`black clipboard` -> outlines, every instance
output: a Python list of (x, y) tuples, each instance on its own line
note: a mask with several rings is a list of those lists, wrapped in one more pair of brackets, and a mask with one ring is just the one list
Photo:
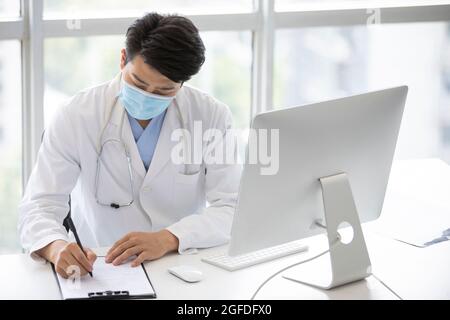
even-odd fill
[[(137, 295), (135, 294), (131, 294), (126, 290), (109, 290), (93, 292), (89, 292), (86, 297), (68, 298), (64, 298), (63, 291), (53, 263), (51, 263), (53, 273), (59, 289), (60, 295), (63, 300), (108, 300), (139, 299), (156, 299), (157, 295), (153, 285), (143, 264), (141, 264), (142, 269), (149, 284), (153, 291), (153, 293), (147, 294), (141, 294)], [(103, 255), (98, 257), (104, 257)]]

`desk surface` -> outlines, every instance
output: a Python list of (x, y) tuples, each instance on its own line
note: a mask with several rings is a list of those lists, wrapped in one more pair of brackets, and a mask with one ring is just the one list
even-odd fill
[[(159, 299), (249, 299), (261, 283), (272, 274), (289, 265), (306, 259), (324, 251), (327, 247), (324, 234), (306, 239), (304, 243), (310, 246), (309, 251), (237, 271), (229, 272), (200, 261), (203, 256), (226, 250), (226, 246), (202, 250), (197, 255), (185, 255), (171, 254), (159, 260), (145, 263), (146, 268), (157, 293)], [(395, 240), (378, 232), (377, 222), (363, 225), (363, 228), (374, 275), (404, 299), (450, 299), (450, 241), (443, 242), (424, 248), (417, 247)], [(33, 262), (26, 254), (0, 256), (0, 299), (60, 299), (59, 289), (50, 265)], [(395, 295), (376, 279), (372, 276), (364, 280), (330, 290), (321, 290), (287, 280), (278, 275), (267, 284), (258, 294), (257, 299), (398, 299)], [(204, 273), (204, 280), (194, 284), (186, 283), (168, 273), (168, 267), (183, 264), (195, 266)], [(450, 170), (432, 160), (418, 161), (421, 170), (429, 169)], [(441, 201), (448, 202), (448, 192), (442, 192)], [(450, 180), (447, 185), (438, 187), (450, 191)], [(106, 249), (97, 249), (97, 254), (104, 254)], [(400, 177), (396, 180), (407, 180)]]
[[(202, 256), (227, 249), (223, 247), (202, 250), (196, 255), (180, 255), (172, 254), (153, 262), (147, 262), (145, 265), (156, 291), (159, 299), (249, 299), (261, 282), (276, 271), (288, 265), (312, 256), (323, 250), (326, 243), (324, 235), (305, 239), (311, 249), (306, 253), (302, 253), (238, 271), (229, 272), (199, 261)], [(447, 269), (450, 264), (450, 242), (444, 242), (425, 248), (419, 248), (384, 237), (370, 230), (370, 226), (365, 226), (365, 236), (373, 267), (373, 273), (404, 299), (450, 299), (450, 274)], [(49, 264), (34, 263), (27, 255), (0, 255), (0, 299), (60, 299), (58, 287), (53, 273)], [(280, 275), (271, 280), (258, 294), (257, 299), (396, 299), (398, 298), (373, 277), (328, 291), (314, 288), (287, 280)], [(187, 264), (192, 265), (203, 271), (205, 277), (203, 281), (193, 284), (186, 283), (168, 273), (167, 268), (179, 264)], [(104, 254), (104, 249), (97, 249), (97, 253)]]

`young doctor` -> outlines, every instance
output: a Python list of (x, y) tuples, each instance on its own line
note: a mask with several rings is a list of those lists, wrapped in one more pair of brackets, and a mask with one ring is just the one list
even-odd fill
[[(68, 278), (70, 266), (79, 266), (82, 275), (92, 271), (96, 256), (88, 247), (111, 247), (106, 256), (106, 262), (118, 265), (131, 258), (133, 267), (145, 261), (157, 259), (172, 251), (183, 253), (200, 248), (215, 246), (228, 242), (236, 202), (241, 167), (237, 164), (208, 164), (204, 161), (187, 165), (172, 161), (171, 153), (178, 141), (172, 140), (172, 133), (179, 128), (193, 133), (194, 122), (201, 122), (203, 131), (216, 128), (225, 136), (231, 127), (232, 117), (229, 108), (206, 94), (183, 84), (199, 71), (205, 60), (205, 49), (196, 27), (184, 17), (151, 13), (136, 21), (128, 30), (126, 36), (126, 48), (121, 51), (121, 72), (111, 81), (78, 93), (66, 104), (60, 108), (44, 135), (38, 158), (19, 208), (19, 229), (22, 246), (36, 259), (51, 261), (61, 276)], [(69, 211), (69, 198), (71, 202), (71, 214), (85, 252), (69, 238), (63, 223)]]

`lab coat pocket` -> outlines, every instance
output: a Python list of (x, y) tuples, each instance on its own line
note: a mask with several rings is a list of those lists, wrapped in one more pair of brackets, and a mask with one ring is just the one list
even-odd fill
[(198, 181), (201, 171), (199, 171), (192, 174), (187, 174), (179, 173), (175, 175), (175, 184), (192, 185), (196, 183)]
[(180, 218), (193, 213), (197, 211), (201, 201), (202, 195), (201, 191), (202, 187), (202, 180), (201, 180), (203, 176), (202, 171), (197, 171), (192, 174), (177, 173), (174, 178), (172, 194), (173, 203), (175, 211)]

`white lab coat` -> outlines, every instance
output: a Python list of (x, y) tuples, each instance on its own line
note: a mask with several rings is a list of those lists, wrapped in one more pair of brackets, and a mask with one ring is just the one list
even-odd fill
[[(95, 196), (95, 181), (98, 144), (101, 131), (107, 122), (103, 140), (118, 137), (121, 120), (125, 111), (120, 101), (113, 103), (120, 89), (121, 73), (110, 82), (82, 91), (61, 107), (46, 130), (35, 167), (30, 177), (26, 191), (19, 207), (19, 232), (22, 245), (34, 258), (40, 259), (33, 253), (58, 239), (70, 240), (62, 223), (69, 210), (68, 203), (70, 193), (72, 201), (72, 217), (83, 245), (87, 247), (102, 247), (109, 246), (129, 232), (140, 231), (153, 232), (166, 228), (179, 238), (179, 252), (184, 253), (199, 248), (210, 247), (226, 243), (229, 239), (233, 214), (236, 205), (241, 165), (189, 165), (187, 173), (183, 164), (174, 164), (170, 156), (172, 149), (178, 142), (170, 140), (174, 129), (182, 128), (181, 121), (174, 103), (178, 103), (184, 122), (184, 128), (193, 133), (194, 121), (202, 121), (203, 131), (214, 127), (225, 133), (231, 127), (232, 117), (228, 107), (196, 89), (184, 85), (167, 111), (150, 167), (147, 173), (141, 159), (126, 114), (123, 123), (123, 141), (129, 149), (133, 175), (134, 204), (118, 209), (98, 205)], [(105, 148), (98, 194), (102, 201), (123, 203), (130, 199), (128, 166), (122, 148)]]

